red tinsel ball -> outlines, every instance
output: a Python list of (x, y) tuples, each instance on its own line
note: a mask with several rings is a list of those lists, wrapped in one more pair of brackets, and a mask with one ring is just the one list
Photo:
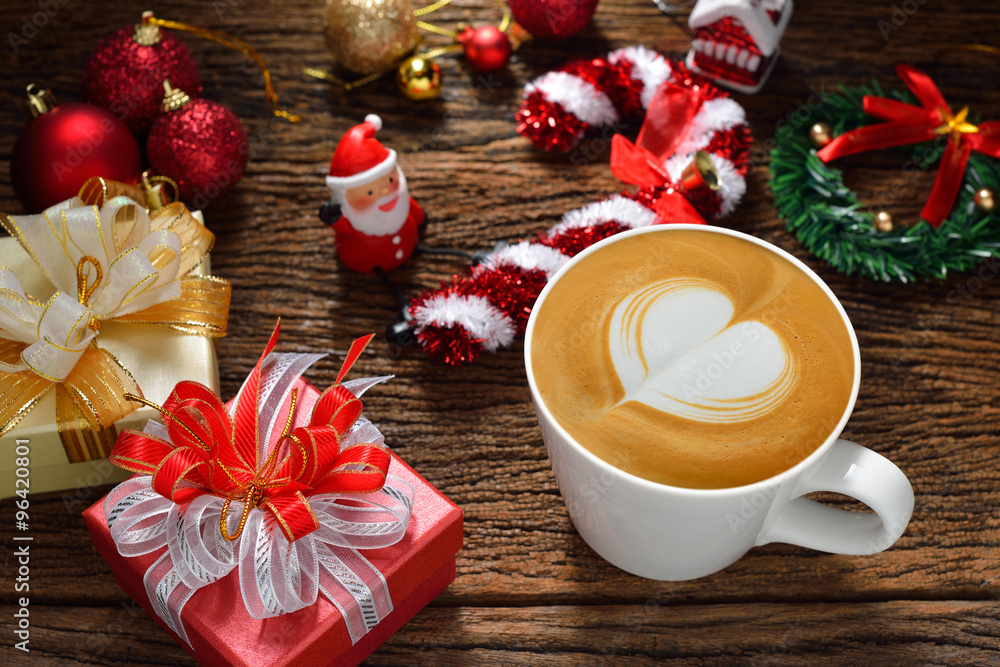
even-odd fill
[(125, 124), (105, 109), (85, 103), (69, 102), (54, 107), (30, 121), (19, 134), (12, 149), (10, 173), (16, 195), (28, 213), (38, 213), (50, 206), (75, 196), (85, 181), (96, 175), (127, 183), (137, 183), (141, 172), (140, 151), (135, 139)]
[(149, 165), (159, 174), (175, 180), (179, 186), (181, 199), (195, 208), (205, 208), (211, 200), (228, 192), (241, 179), (248, 157), (248, 137), (237, 116), (221, 105), (205, 99), (193, 99), (177, 110), (168, 112), (156, 119), (150, 131), (147, 146)]
[(81, 83), (83, 99), (110, 110), (121, 119), (141, 138), (148, 132), (154, 120), (162, 113), (160, 107), (163, 97), (163, 81), (168, 78), (174, 86), (183, 90), (193, 97), (201, 96), (202, 85), (196, 64), (186, 45), (166, 30), (160, 29), (159, 42), (147, 46), (137, 43), (133, 36), (134, 28), (128, 27), (109, 34), (85, 58)]
[(529, 94), (516, 116), (518, 123), (516, 129), (518, 133), (529, 138), (537, 148), (547, 151), (564, 153), (573, 149), (584, 136), (590, 125), (577, 116), (566, 111), (560, 103), (548, 101), (541, 91), (536, 90)]
[(600, 241), (629, 228), (629, 226), (614, 220), (584, 227), (571, 227), (550, 236), (543, 236), (538, 239), (538, 243), (557, 249), (568, 257), (572, 257)]
[(610, 99), (621, 118), (634, 118), (645, 111), (641, 101), (641, 94), (644, 87), (639, 76), (633, 79), (632, 65), (625, 59), (614, 65), (605, 58), (595, 58), (590, 60), (569, 62), (562, 71), (578, 77), (591, 84)]
[(484, 26), (477, 28), (466, 28), (457, 38), (459, 43), (463, 45), (466, 59), (472, 68), (481, 73), (491, 73), (504, 69), (508, 64), (512, 49), (509, 37), (495, 26)]
[(585, 27), (591, 21), (599, 0), (506, 0), (516, 22), (535, 37), (543, 38), (552, 37), (562, 38), (571, 36)]
[(548, 280), (546, 273), (540, 269), (525, 269), (510, 263), (503, 262), (495, 268), (476, 272), (473, 278), (465, 284), (461, 292), (466, 295), (482, 296), (488, 299), (490, 303), (508, 315), (514, 323), (516, 329), (519, 334), (524, 333), (532, 307)]
[(425, 328), (416, 335), (421, 346), (428, 354), (432, 360), (439, 364), (453, 366), (463, 366), (471, 363), (482, 353), (482, 341), (466, 338), (462, 329), (456, 326), (444, 326), (432, 325)]

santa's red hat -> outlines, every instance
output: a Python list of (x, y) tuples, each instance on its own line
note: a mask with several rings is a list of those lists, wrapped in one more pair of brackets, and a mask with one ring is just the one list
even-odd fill
[(386, 148), (375, 137), (375, 133), (382, 128), (381, 117), (370, 113), (362, 123), (351, 128), (341, 139), (332, 157), (329, 174), (326, 180), (327, 186), (336, 194), (342, 194), (345, 190), (365, 184), (392, 171), (397, 165), (397, 152)]

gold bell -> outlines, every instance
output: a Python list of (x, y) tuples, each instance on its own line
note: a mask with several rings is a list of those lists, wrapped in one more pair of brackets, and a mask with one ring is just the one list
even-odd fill
[(678, 188), (689, 194), (703, 189), (718, 191), (721, 186), (719, 174), (709, 154), (705, 151), (698, 151), (695, 155), (693, 161), (683, 170)]

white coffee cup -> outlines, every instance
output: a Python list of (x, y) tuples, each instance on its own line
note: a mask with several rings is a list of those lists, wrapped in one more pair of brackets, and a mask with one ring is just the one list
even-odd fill
[[(581, 252), (552, 277), (534, 305), (525, 336), (526, 371), (539, 425), (560, 489), (574, 525), (587, 543), (601, 556), (618, 567), (636, 575), (659, 580), (687, 580), (711, 574), (731, 565), (753, 547), (778, 541), (833, 553), (856, 555), (872, 554), (889, 548), (904, 532), (914, 508), (912, 485), (898, 467), (883, 456), (839, 437), (854, 407), (860, 383), (860, 354), (856, 336), (844, 309), (827, 285), (808, 267), (788, 253), (757, 238), (722, 228), (697, 225), (669, 224), (642, 228), (615, 235)], [(819, 286), (837, 308), (849, 333), (854, 360), (854, 376), (850, 399), (836, 427), (811, 455), (792, 467), (762, 481), (739, 487), (716, 489), (683, 488), (653, 482), (625, 472), (588, 451), (559, 425), (541, 399), (532, 370), (534, 324), (555, 284), (584, 257), (629, 236), (644, 234), (667, 234), (683, 228), (742, 238), (788, 260)], [(855, 498), (874, 510), (874, 514), (840, 510), (803, 497), (814, 491), (829, 491)]]

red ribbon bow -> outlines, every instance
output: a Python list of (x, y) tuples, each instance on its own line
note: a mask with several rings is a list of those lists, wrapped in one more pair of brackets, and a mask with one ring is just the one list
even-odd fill
[[(285, 431), (267, 457), (257, 454), (265, 449), (258, 446), (261, 372), (265, 359), (275, 347), (280, 329), (280, 321), (236, 402), (235, 417), (230, 416), (223, 402), (212, 390), (197, 382), (180, 382), (160, 409), (170, 441), (140, 431), (123, 430), (110, 457), (111, 462), (134, 472), (151, 475), (152, 490), (181, 505), (201, 495), (210, 494), (226, 498), (220, 522), (221, 534), (231, 541), (240, 535), (250, 510), (257, 506), (271, 513), (290, 542), (317, 530), (320, 525), (307, 499), (315, 494), (376, 492), (383, 487), (391, 459), (385, 448), (368, 442), (341, 449), (341, 439), (362, 414), (362, 402), (339, 383), (374, 335), (354, 340), (335, 382), (317, 398), (308, 426), (289, 429), (294, 416), (294, 392)], [(227, 527), (228, 506), (234, 500), (245, 505), (238, 530), (230, 536)]]
[(661, 222), (705, 224), (704, 220), (683, 194), (679, 191), (663, 167), (665, 160), (671, 156), (689, 134), (693, 120), (703, 102), (705, 93), (704, 88), (698, 85), (686, 87), (667, 81), (660, 86), (650, 104), (635, 144), (619, 134), (613, 136), (610, 165), (612, 173), (621, 181), (644, 189), (667, 188), (659, 198), (655, 209)]
[(824, 162), (864, 151), (927, 141), (943, 135), (950, 135), (950, 140), (942, 157), (934, 187), (920, 216), (936, 228), (948, 215), (960, 189), (966, 166), (972, 151), (980, 152), (995, 158), (1000, 158), (1000, 121), (981, 123), (978, 127), (966, 121), (968, 107), (954, 115), (937, 87), (927, 74), (911, 66), (898, 65), (896, 72), (923, 106), (918, 106), (875, 96), (864, 96), (864, 112), (888, 122), (862, 127), (843, 134), (817, 153)]

